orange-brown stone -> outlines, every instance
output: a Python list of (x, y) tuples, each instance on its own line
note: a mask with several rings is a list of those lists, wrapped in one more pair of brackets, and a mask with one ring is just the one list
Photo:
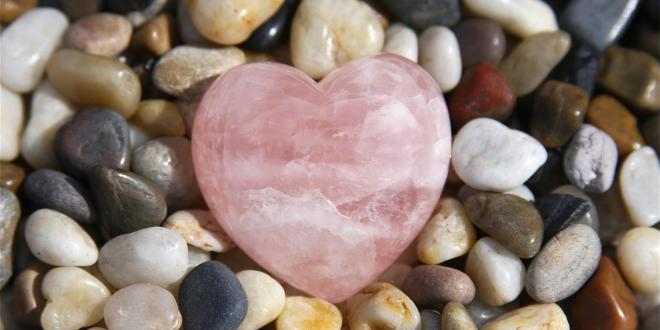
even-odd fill
[(35, 6), (37, 4), (37, 0), (0, 0), (0, 21), (5, 24), (11, 23), (16, 18)]
[(11, 163), (4, 162), (0, 162), (0, 188), (4, 188), (13, 191), (11, 192), (16, 192), (16, 191), (23, 181), (25, 177), (25, 170), (21, 167)]
[(171, 20), (166, 14), (162, 14), (152, 20), (138, 30), (133, 37), (133, 43), (134, 47), (148, 51), (151, 55), (160, 56), (169, 51), (172, 45)]
[(612, 137), (616, 144), (620, 156), (624, 156), (644, 145), (645, 141), (637, 127), (637, 119), (624, 105), (612, 97), (605, 95), (601, 95), (594, 98), (587, 113), (587, 121), (604, 131)]

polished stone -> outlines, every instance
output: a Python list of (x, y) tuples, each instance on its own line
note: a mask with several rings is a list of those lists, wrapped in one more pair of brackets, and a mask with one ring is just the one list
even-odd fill
[(565, 314), (557, 304), (534, 304), (519, 308), (498, 317), (483, 325), (480, 330), (498, 330), (521, 329), (536, 329), (559, 330), (569, 330), (570, 326)]
[[(420, 329), (421, 317), (417, 307), (409, 297), (405, 295), (402, 291), (391, 285), (386, 283), (376, 282), (366, 287), (347, 301), (347, 323), (350, 329), (373, 329), (379, 327), (386, 329), (415, 330)], [(313, 326), (309, 328), (317, 328)]]
[(621, 166), (619, 172), (619, 185), (621, 196), (625, 204), (632, 223), (637, 226), (653, 226), (660, 221), (660, 186), (656, 183), (660, 182), (660, 166), (657, 153), (649, 147), (644, 147), (628, 155)]
[(25, 176), (25, 169), (18, 165), (11, 163), (4, 162), (0, 162), (0, 187), (11, 191), (16, 192), (21, 185), (24, 180)]
[(8, 282), (12, 275), (14, 266), (13, 257), (13, 246), (16, 230), (21, 214), (21, 206), (17, 197), (10, 191), (0, 187), (0, 290)]
[(270, 51), (282, 45), (288, 38), (292, 19), (301, 0), (284, 0), (284, 1), (275, 14), (274, 14), (266, 21), (250, 34), (250, 36), (242, 45), (245, 49), (259, 52)]
[(571, 141), (566, 148), (564, 155), (564, 169), (566, 176), (571, 183), (577, 186), (586, 192), (595, 193), (601, 193), (606, 191), (611, 187), (614, 180), (618, 158), (616, 146), (613, 140), (608, 134), (597, 128), (588, 124), (583, 124), (573, 137)]
[(5, 0), (0, 2), (0, 21), (4, 24), (8, 24), (15, 20), (27, 11), (33, 8), (37, 4), (38, 0)]
[(132, 46), (138, 49), (143, 50), (154, 56), (161, 56), (171, 49), (173, 41), (172, 20), (168, 15), (162, 14), (147, 23), (135, 32), (132, 41)]
[(40, 326), (40, 316), (45, 305), (45, 301), (41, 291), (41, 286), (43, 278), (50, 267), (40, 262), (34, 262), (21, 272), (15, 277), (12, 292), (12, 315), (19, 324), (30, 326)]
[(547, 241), (559, 232), (567, 227), (580, 221), (589, 211), (591, 206), (588, 201), (583, 199), (566, 194), (551, 193), (540, 198), (534, 203), (542, 218), (543, 218), (544, 226), (544, 241)]
[(539, 140), (545, 147), (552, 148), (560, 147), (567, 143), (575, 132), (579, 129), (583, 122), (588, 109), (589, 101), (589, 97), (587, 93), (577, 86), (566, 83), (551, 80), (546, 82), (538, 88), (536, 92), (530, 129), (533, 136)]
[(441, 329), (446, 330), (477, 330), (477, 327), (475, 323), (472, 319), (466, 308), (461, 304), (457, 302), (450, 302), (443, 308), (442, 313), (442, 323), (441, 327), (429, 329), (430, 330), (437, 330)]
[(637, 227), (625, 231), (616, 250), (617, 263), (628, 284), (637, 292), (642, 293), (657, 293), (660, 289), (660, 243), (660, 230), (650, 227)]
[(543, 1), (539, 0), (521, 0), (517, 1), (501, 0), (464, 0), (464, 5), (467, 10), (479, 16), (491, 19), (495, 21), (499, 24), (508, 32), (522, 39), (528, 38), (539, 33), (556, 31), (558, 29), (555, 15), (551, 7)]
[(131, 24), (127, 19), (120, 15), (105, 13), (99, 13), (81, 18), (74, 22), (68, 29), (64, 37), (64, 46), (80, 50), (90, 54), (111, 57), (113, 57), (124, 51), (129, 45), (133, 30)]
[(625, 156), (634, 151), (642, 147), (645, 143), (644, 138), (642, 137), (637, 125), (637, 118), (622, 104), (613, 97), (606, 95), (599, 95), (592, 100), (587, 113), (587, 121), (607, 133), (614, 141), (620, 156)]
[(461, 16), (461, 6), (459, 0), (411, 0), (407, 1), (391, 0), (381, 0), (380, 2), (391, 15), (397, 20), (418, 30), (422, 30), (434, 25), (451, 26), (457, 23)]
[(507, 47), (505, 34), (499, 24), (491, 20), (476, 18), (472, 18), (461, 21), (452, 28), (458, 40), (462, 62), (462, 67), (467, 68), (482, 63), (486, 63), (496, 65), (501, 61), (505, 53)]

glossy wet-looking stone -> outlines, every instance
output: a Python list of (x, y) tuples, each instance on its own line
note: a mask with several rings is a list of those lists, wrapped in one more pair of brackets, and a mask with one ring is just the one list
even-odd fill
[(535, 100), (530, 128), (532, 135), (536, 138), (546, 147), (550, 148), (559, 147), (567, 143), (573, 134), (579, 129), (582, 124), (587, 111), (589, 100), (587, 93), (579, 87), (566, 83), (555, 81), (546, 81), (536, 92)]
[(637, 125), (637, 117), (628, 111), (626, 107), (614, 98), (607, 95), (599, 95), (592, 100), (587, 113), (587, 121), (610, 135), (616, 144), (619, 155), (624, 156), (633, 151), (638, 149), (645, 144), (644, 138), (642, 137)]

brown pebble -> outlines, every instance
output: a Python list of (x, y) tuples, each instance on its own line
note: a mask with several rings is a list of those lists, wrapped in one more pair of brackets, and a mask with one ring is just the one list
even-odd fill
[(607, 95), (601, 95), (594, 98), (587, 113), (587, 121), (597, 127), (604, 131), (611, 136), (616, 144), (619, 155), (623, 156), (642, 147), (645, 143), (637, 126), (637, 120), (635, 116), (627, 110), (625, 106), (615, 99)]
[(414, 268), (409, 272), (400, 288), (419, 306), (441, 309), (446, 303), (453, 301), (459, 302), (465, 304), (469, 303), (474, 299), (476, 292), (474, 284), (468, 275), (456, 269), (437, 265), (422, 265)]
[(10, 23), (19, 16), (32, 8), (37, 4), (37, 0), (0, 0), (0, 21), (4, 24)]
[(165, 100), (154, 99), (152, 100), (143, 100), (138, 107), (137, 111), (131, 120), (138, 126), (144, 129), (149, 133), (157, 137), (166, 136), (183, 136), (186, 131), (186, 126), (176, 104)]
[(13, 191), (11, 192), (16, 192), (18, 188), (24, 180), (25, 176), (25, 171), (23, 168), (12, 163), (0, 162), (0, 188), (4, 188)]
[(532, 135), (540, 141), (545, 147), (554, 148), (562, 146), (568, 142), (571, 137), (581, 126), (588, 108), (589, 96), (584, 90), (577, 86), (559, 81), (547, 81), (538, 89), (535, 99), (532, 118), (530, 126)]
[(89, 54), (111, 57), (113, 57), (120, 53), (128, 47), (132, 33), (132, 26), (128, 20), (120, 15), (105, 13), (101, 13), (83, 17), (74, 22), (68, 29), (64, 38), (64, 44), (69, 47), (83, 51)]
[(25, 325), (40, 326), (40, 317), (45, 305), (44, 299), (41, 293), (41, 283), (49, 267), (41, 262), (35, 262), (30, 265), (15, 278), (12, 296), (13, 303), (12, 310), (14, 318), (18, 323)]
[(171, 49), (172, 43), (171, 25), (172, 21), (169, 16), (165, 14), (161, 14), (142, 27), (134, 34), (133, 41), (133, 46), (138, 49), (147, 50), (151, 55), (160, 56), (167, 52)]

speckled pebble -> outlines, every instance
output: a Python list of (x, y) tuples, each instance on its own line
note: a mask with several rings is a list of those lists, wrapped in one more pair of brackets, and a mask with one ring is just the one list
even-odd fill
[(589, 124), (584, 124), (573, 137), (566, 149), (564, 156), (564, 167), (565, 173), (569, 181), (586, 192), (593, 193), (601, 193), (606, 191), (612, 186), (616, 169), (618, 155), (615, 143), (610, 136), (601, 130)]

